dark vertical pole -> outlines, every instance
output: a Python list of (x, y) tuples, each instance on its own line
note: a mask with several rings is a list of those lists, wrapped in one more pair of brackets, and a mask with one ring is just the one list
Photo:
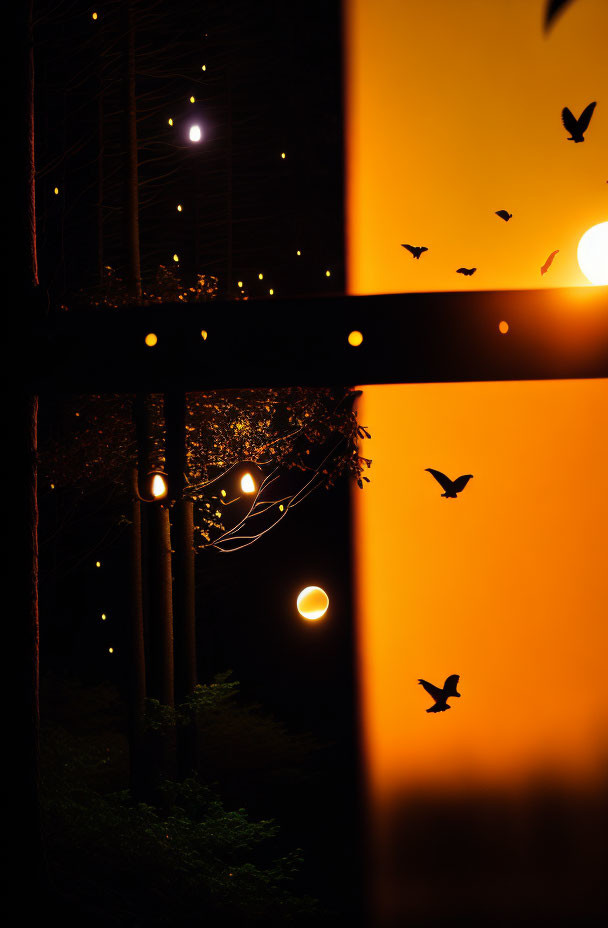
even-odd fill
[(169, 514), (167, 506), (159, 502), (152, 502), (147, 504), (149, 527), (149, 575), (148, 579), (149, 597), (150, 657), (149, 695), (167, 706), (174, 706), (173, 620), (172, 599), (171, 548)]
[[(138, 798), (143, 795), (146, 780), (144, 748), (144, 711), (146, 694), (143, 595), (142, 570), (142, 541), (141, 502), (135, 497), (132, 506), (131, 569), (131, 640), (130, 683), (130, 784), (133, 795)], [(134, 481), (137, 481), (137, 471), (134, 471)]]
[(104, 18), (102, 17), (99, 30), (99, 48), (98, 52), (99, 60), (98, 119), (98, 169), (97, 173), (98, 183), (97, 216), (97, 273), (99, 286), (103, 285), (104, 275), (104, 153), (105, 143), (104, 120), (104, 95), (105, 91), (104, 78)]
[(135, 26), (135, 17), (133, 0), (129, 0), (125, 5), (125, 23), (127, 47), (126, 52), (126, 69), (125, 80), (126, 156), (127, 164), (125, 202), (125, 227), (127, 239), (127, 281), (130, 297), (141, 302), (142, 292), (140, 258), (138, 183), (138, 152), (136, 114)]

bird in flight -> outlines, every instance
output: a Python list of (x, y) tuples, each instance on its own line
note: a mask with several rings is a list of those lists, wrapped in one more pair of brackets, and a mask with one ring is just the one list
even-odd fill
[(508, 213), (508, 211), (506, 210), (501, 209), (501, 210), (495, 212), (495, 214), (506, 222), (507, 222), (512, 218), (512, 214)]
[(562, 109), (562, 122), (565, 128), (571, 135), (568, 139), (578, 143), (584, 141), (584, 133), (588, 128), (596, 103), (592, 101), (583, 111), (577, 120), (567, 106)]
[(554, 250), (548, 257), (544, 264), (541, 268), (541, 275), (543, 275), (547, 272), (559, 250)]
[(436, 703), (425, 711), (432, 713), (446, 711), (452, 707), (447, 703), (447, 699), (451, 697), (461, 697), (456, 688), (459, 680), (459, 675), (453, 674), (446, 679), (442, 689), (420, 678), (418, 682), (431, 696)]
[(457, 268), (457, 273), (460, 273), (466, 276), (470, 276), (474, 274), (477, 269), (478, 268), (468, 268), (462, 267), (458, 269)]
[(459, 476), (456, 480), (452, 481), (446, 475), (439, 471), (431, 468), (425, 468), (433, 476), (445, 491), (441, 496), (447, 498), (456, 498), (458, 493), (462, 491), (473, 476), (469, 474)]
[(407, 244), (402, 244), (401, 246), (410, 252), (415, 259), (419, 259), (422, 253), (429, 249), (425, 246), (414, 246)]

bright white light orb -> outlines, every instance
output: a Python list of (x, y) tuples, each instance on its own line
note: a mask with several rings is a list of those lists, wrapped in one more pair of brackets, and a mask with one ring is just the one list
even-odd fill
[(298, 611), (302, 617), (312, 621), (322, 618), (325, 614), (329, 605), (329, 598), (324, 590), (317, 586), (308, 586), (301, 591), (297, 599), (297, 607)]
[(584, 233), (579, 242), (577, 252), (577, 257), (580, 269), (591, 284), (600, 285), (608, 284), (608, 221), (593, 226)]
[(241, 480), (241, 489), (243, 493), (249, 494), (255, 492), (256, 488), (254, 481), (250, 473), (245, 473)]
[(154, 498), (159, 499), (167, 495), (168, 489), (166, 481), (160, 473), (155, 473), (151, 483), (151, 492)]
[(199, 142), (202, 137), (202, 133), (200, 125), (192, 125), (189, 131), (189, 135), (190, 141), (195, 142)]

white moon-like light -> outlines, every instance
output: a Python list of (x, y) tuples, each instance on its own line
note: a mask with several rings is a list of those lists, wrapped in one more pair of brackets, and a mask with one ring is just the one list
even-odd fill
[(189, 135), (190, 141), (197, 142), (201, 140), (202, 134), (201, 129), (199, 125), (192, 125), (189, 131)]
[(241, 489), (243, 493), (249, 494), (255, 492), (256, 488), (255, 483), (251, 474), (246, 472), (241, 479)]
[(167, 495), (168, 489), (167, 484), (164, 478), (161, 474), (157, 473), (152, 477), (151, 488), (151, 493), (155, 499), (160, 499)]
[(584, 233), (579, 242), (577, 252), (577, 256), (580, 269), (585, 276), (592, 284), (599, 285), (608, 284), (608, 222), (603, 222), (593, 226)]
[(309, 620), (316, 620), (321, 618), (327, 611), (329, 604), (329, 598), (326, 593), (322, 588), (315, 586), (308, 586), (301, 591), (297, 599), (297, 607), (301, 616)]

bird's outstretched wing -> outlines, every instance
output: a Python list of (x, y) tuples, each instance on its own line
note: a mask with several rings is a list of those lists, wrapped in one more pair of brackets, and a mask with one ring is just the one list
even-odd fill
[(581, 135), (585, 132), (589, 125), (589, 123), (596, 105), (596, 102), (592, 102), (584, 109), (579, 118), (577, 122), (578, 124), (578, 130)]
[(466, 276), (471, 276), (476, 270), (476, 268), (466, 268), (462, 267), (458, 269), (457, 268), (457, 273), (461, 273)]
[(513, 214), (509, 214), (507, 210), (501, 210), (503, 209), (500, 210), (495, 212), (496, 215), (501, 218), (505, 221), (509, 221)]
[(409, 251), (414, 257), (416, 253), (416, 249), (415, 247), (408, 244), (402, 244), (401, 248), (402, 247)]
[(469, 480), (474, 476), (470, 474), (459, 476), (452, 484), (454, 492), (458, 492), (462, 491), (467, 484)]
[(436, 701), (439, 700), (443, 701), (443, 697), (444, 695), (442, 690), (429, 682), (419, 678), (418, 682)]
[(447, 493), (453, 487), (452, 482), (446, 475), (439, 471), (431, 468), (426, 468), (426, 471), (430, 472), (437, 481)]
[(425, 246), (420, 246), (419, 249), (419, 253), (421, 254), (429, 249)]
[(579, 126), (578, 122), (568, 107), (563, 107), (561, 116), (564, 128), (573, 136), (577, 134), (579, 130)]
[(544, 264), (541, 268), (541, 275), (544, 275), (548, 270), (552, 263), (554, 258), (559, 251), (560, 250), (554, 250), (548, 257)]
[(459, 674), (452, 674), (445, 680), (444, 687), (444, 692), (447, 693), (451, 691), (456, 691), (457, 685), (460, 678)]
[(446, 703), (437, 703), (426, 710), (427, 713), (433, 713), (442, 712), (447, 710), (452, 707)]

